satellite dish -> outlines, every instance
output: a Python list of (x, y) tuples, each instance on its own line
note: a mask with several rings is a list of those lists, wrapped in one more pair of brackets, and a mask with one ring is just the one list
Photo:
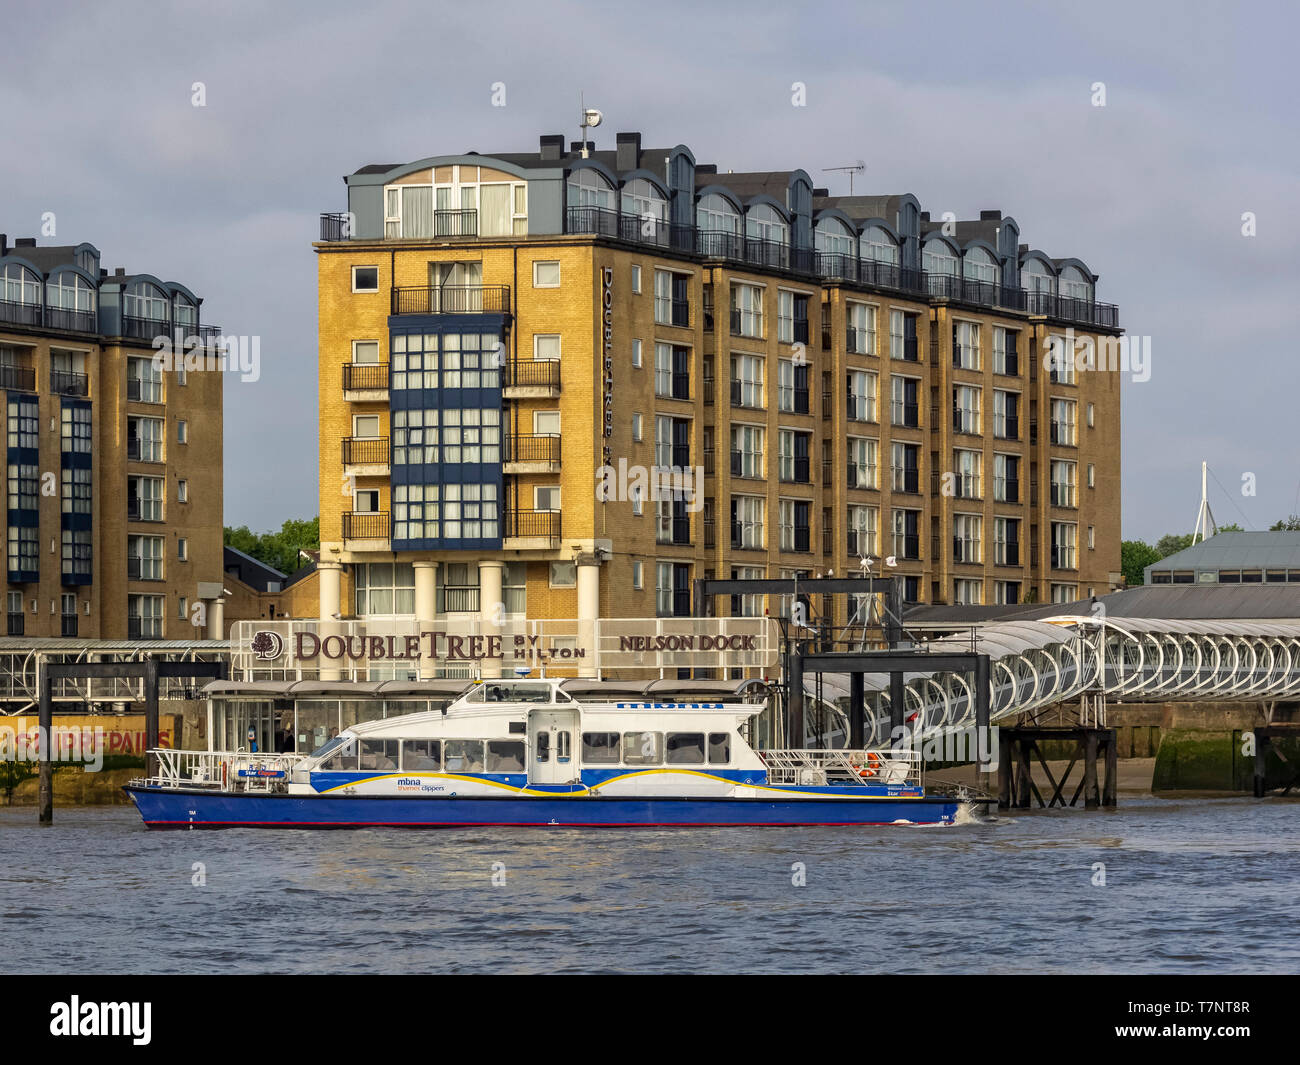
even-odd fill
[(581, 124), (585, 127), (596, 127), (600, 125), (603, 119), (602, 113), (596, 109), (585, 109), (583, 113), (583, 119)]
[(896, 557), (892, 555), (886, 558), (885, 562), (887, 567), (892, 568), (896, 568), (897, 564)]

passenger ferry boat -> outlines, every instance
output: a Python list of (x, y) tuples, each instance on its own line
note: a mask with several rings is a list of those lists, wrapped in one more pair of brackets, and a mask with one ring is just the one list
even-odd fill
[(744, 727), (765, 706), (742, 702), (577, 701), (554, 679), (479, 681), (447, 707), (353, 724), (309, 754), (157, 750), (159, 774), (125, 786), (148, 828), (268, 827), (273, 828), (524, 826), (577, 827), (952, 824), (962, 799), (928, 793), (922, 788), (919, 754), (835, 749), (757, 751), (744, 739)]

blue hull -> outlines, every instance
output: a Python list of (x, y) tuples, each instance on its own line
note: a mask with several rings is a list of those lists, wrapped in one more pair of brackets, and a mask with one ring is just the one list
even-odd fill
[(781, 826), (817, 826), (886, 825), (899, 822), (918, 824), (951, 824), (956, 817), (957, 801), (941, 797), (774, 801), (769, 799), (646, 798), (450, 798), (271, 796), (161, 790), (127, 787), (128, 792), (149, 828), (212, 828), (235, 827), (291, 828), (519, 826), (524, 827)]

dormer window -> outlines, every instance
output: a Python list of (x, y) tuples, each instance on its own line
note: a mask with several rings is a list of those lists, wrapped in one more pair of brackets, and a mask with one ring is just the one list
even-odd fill
[(930, 274), (946, 276), (958, 276), (958, 260), (945, 241), (936, 238), (926, 242), (923, 248), (923, 269)]
[(1021, 271), (1022, 286), (1026, 292), (1054, 294), (1056, 287), (1056, 279), (1047, 265), (1037, 258), (1027, 260)]
[(701, 198), (697, 206), (697, 224), (700, 231), (739, 235), (741, 231), (741, 222), (740, 215), (726, 198), (717, 194), (710, 194)]
[(198, 316), (196, 305), (183, 295), (177, 294), (174, 301), (174, 321), (178, 326), (193, 327), (197, 326)]
[(865, 261), (874, 261), (895, 265), (899, 264), (899, 249), (893, 238), (885, 228), (878, 226), (869, 226), (864, 231), (860, 239), (860, 257)]
[(9, 303), (31, 305), (38, 305), (41, 301), (41, 278), (33, 271), (18, 263), (11, 263), (0, 267), (0, 298)]
[(1071, 265), (1065, 267), (1061, 272), (1059, 284), (1059, 294), (1063, 297), (1087, 302), (1091, 302), (1093, 298), (1093, 287), (1091, 282), (1078, 267)]
[(746, 235), (749, 239), (767, 241), (780, 244), (789, 244), (789, 226), (777, 209), (769, 204), (757, 204), (749, 208), (746, 214)]
[(605, 178), (598, 170), (585, 167), (574, 171), (569, 175), (567, 183), (568, 204), (569, 208), (590, 207), (611, 210), (615, 208), (614, 191)]
[(655, 186), (645, 179), (635, 179), (624, 185), (621, 195), (621, 207), (623, 214), (644, 220), (650, 218), (660, 221), (666, 221), (668, 217), (668, 208), (667, 201)]
[(54, 275), (47, 283), (47, 303), (50, 308), (84, 312), (93, 312), (96, 306), (95, 301), (96, 290), (94, 286), (79, 275), (70, 271), (65, 271)]
[(527, 234), (527, 184), (485, 167), (458, 165), (450, 168), (451, 181), (435, 182), (435, 172), (428, 170), (409, 175), (399, 184), (384, 189), (385, 238), (491, 237)]
[(997, 264), (993, 257), (985, 248), (974, 247), (967, 250), (963, 259), (963, 275), (966, 279), (994, 285), (997, 279)]
[(153, 321), (167, 321), (167, 300), (161, 289), (149, 282), (135, 282), (129, 286), (124, 297), (123, 312), (128, 317)]
[(818, 222), (815, 233), (815, 250), (824, 255), (851, 257), (855, 255), (855, 241), (853, 235), (840, 219), (826, 218)]

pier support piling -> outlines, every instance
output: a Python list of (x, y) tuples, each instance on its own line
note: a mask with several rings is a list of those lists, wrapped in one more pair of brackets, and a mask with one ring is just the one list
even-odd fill
[[(1113, 808), (1117, 805), (1117, 747), (1115, 730), (1105, 728), (1002, 728), (1000, 735), (998, 809), (1028, 809), (1036, 803), (1039, 808), (1076, 807), (1081, 796), (1086, 809)], [(1039, 743), (1074, 742), (1073, 753), (1059, 781), (1047, 765)], [(1047, 780), (1050, 793), (1046, 800), (1033, 780), (1031, 758), (1036, 758)], [(1080, 758), (1083, 762), (1082, 778), (1067, 801), (1066, 787)], [(1098, 780), (1098, 756), (1104, 760), (1104, 779)]]

